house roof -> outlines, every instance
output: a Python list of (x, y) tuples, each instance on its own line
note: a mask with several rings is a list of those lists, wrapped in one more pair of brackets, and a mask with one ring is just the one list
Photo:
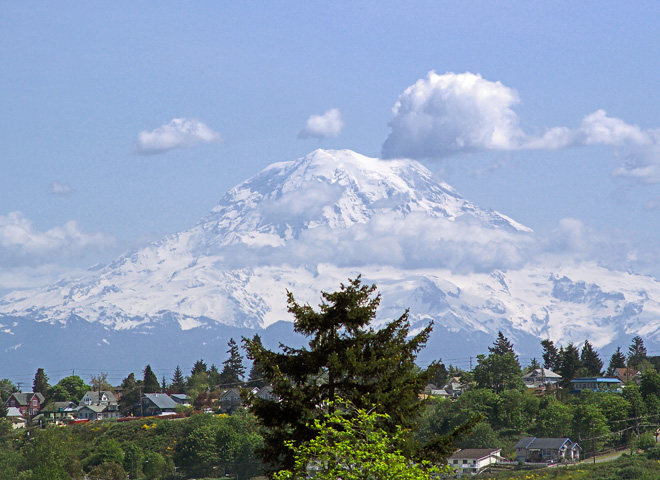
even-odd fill
[(151, 402), (157, 407), (162, 410), (167, 409), (176, 409), (177, 404), (169, 395), (161, 393), (148, 393), (144, 394), (143, 398), (147, 398)]
[(8, 410), (6, 417), (21, 417), (22, 419), (22, 414), (20, 411), (17, 407), (9, 407)]
[(36, 395), (36, 396), (40, 403), (43, 403), (45, 399), (41, 393), (37, 392), (38, 393), (30, 392), (17, 392), (12, 394), (9, 398), (14, 397), (21, 406), (27, 406), (30, 400)]
[(538, 368), (540, 369), (535, 369), (526, 374), (521, 378), (526, 379), (542, 377), (540, 378), (544, 377), (548, 379), (562, 379), (561, 375), (554, 372), (549, 369), (543, 368)]
[(110, 391), (100, 391), (102, 392), (94, 391), (88, 391), (83, 397), (87, 396), (91, 399), (93, 403), (99, 403), (99, 396), (102, 402), (103, 393), (105, 394), (108, 402), (113, 403), (117, 403), (117, 400), (114, 394)]
[(499, 455), (501, 449), (464, 449), (454, 453), (449, 458), (449, 460), (456, 459), (480, 459), (485, 458), (489, 456), (495, 455)]
[(181, 402), (189, 402), (190, 398), (185, 394), (172, 394), (169, 396), (173, 399), (178, 400)]
[(617, 378), (603, 377), (584, 377), (582, 378), (576, 378), (570, 381), (572, 383), (581, 382), (585, 383), (589, 382), (602, 383), (616, 383), (618, 384), (622, 382)]
[(621, 377), (633, 377), (640, 374), (638, 370), (630, 368), (627, 368), (623, 367), (625, 368), (616, 368), (615, 370), (615, 374), (617, 374)]
[(79, 407), (78, 408), (78, 412), (83, 411), (81, 410), (87, 409), (92, 411), (96, 413), (101, 413), (107, 409), (108, 409), (108, 405), (97, 405), (93, 404), (91, 405), (83, 405)]
[(76, 409), (77, 405), (73, 402), (64, 401), (62, 402), (50, 402), (41, 408), (41, 412), (55, 412), (72, 411)]
[(566, 443), (572, 444), (571, 440), (567, 437), (549, 438), (523, 437), (515, 446), (514, 448), (529, 449), (559, 449)]

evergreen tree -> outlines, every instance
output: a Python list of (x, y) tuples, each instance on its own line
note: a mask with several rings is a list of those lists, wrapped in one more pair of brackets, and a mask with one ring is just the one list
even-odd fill
[(593, 348), (592, 344), (586, 339), (580, 356), (580, 361), (588, 376), (598, 377), (602, 375), (603, 363), (598, 354)]
[(578, 349), (574, 345), (573, 343), (569, 343), (566, 348), (560, 348), (559, 357), (559, 373), (562, 377), (562, 383), (564, 387), (570, 386), (570, 382), (575, 376), (582, 366)]
[(166, 380), (165, 375), (162, 376), (161, 387), (161, 392), (166, 392), (168, 388), (168, 386)]
[(194, 365), (191, 371), (191, 376), (194, 375), (198, 373), (206, 373), (207, 371), (207, 364), (202, 360), (204, 359), (199, 359)]
[(498, 336), (492, 347), (488, 347), (490, 354), (500, 355), (504, 355), (508, 353), (515, 355), (512, 343), (505, 337), (501, 331), (498, 331)]
[(245, 369), (238, 345), (232, 337), (228, 343), (229, 349), (227, 352), (229, 354), (229, 358), (223, 362), (223, 369), (220, 375), (220, 381), (223, 386), (237, 386), (241, 384), (245, 374)]
[(544, 368), (552, 370), (556, 370), (559, 366), (559, 352), (553, 342), (548, 339), (544, 339), (541, 343), (543, 350), (542, 356), (544, 363)]
[(644, 345), (643, 339), (639, 336), (635, 336), (633, 339), (628, 351), (628, 364), (631, 366), (636, 368), (642, 361), (646, 359), (647, 351)]
[(419, 371), (414, 363), (417, 353), (427, 342), (432, 326), (407, 339), (410, 327), (407, 312), (378, 331), (370, 325), (375, 316), (380, 300), (379, 294), (373, 297), (376, 287), (363, 285), (359, 276), (333, 293), (323, 292), (319, 312), (310, 306), (297, 304), (292, 294), (288, 292), (288, 311), (294, 315), (294, 331), (310, 338), (308, 347), (299, 349), (283, 346), (281, 353), (269, 351), (256, 341), (243, 338), (249, 358), (261, 365), (264, 377), (273, 388), (273, 392), (281, 401), (275, 402), (249, 396), (248, 401), (251, 410), (265, 428), (264, 447), (259, 451), (266, 464), (275, 469), (294, 467), (293, 449), (315, 437), (316, 433), (310, 426), (315, 418), (319, 418), (325, 412), (319, 405), (330, 405), (326, 411), (333, 414), (333, 402), (341, 398), (351, 402), (358, 408), (375, 408), (378, 413), (386, 413), (390, 416), (383, 420), (383, 427), (392, 432), (396, 430), (396, 425), (409, 426), (415, 423), (424, 404), (417, 399), (433, 371)]
[(213, 363), (207, 372), (208, 382), (212, 389), (215, 389), (223, 383), (222, 381), (221, 374), (218, 369), (218, 367)]
[(540, 369), (541, 367), (538, 361), (535, 357), (533, 357), (530, 362), (529, 369), (529, 371), (534, 371), (532, 370)]
[(617, 347), (617, 349), (612, 355), (610, 359), (607, 371), (607, 376), (613, 376), (617, 368), (626, 368), (626, 358), (622, 351), (620, 347)]
[(523, 389), (525, 388), (520, 367), (513, 353), (509, 352), (504, 354), (492, 354), (488, 356), (482, 355), (477, 356), (478, 363), (473, 372), (475, 381), (478, 388), (487, 388), (498, 394), (510, 389)]
[(185, 383), (185, 379), (178, 364), (171, 380), (171, 386), (176, 392), (180, 394), (184, 393)]
[[(247, 387), (253, 387), (261, 388), (266, 385), (266, 381), (264, 379), (264, 375), (261, 366), (258, 361), (252, 361), (252, 366), (249, 373), (248, 378)], [(262, 345), (261, 338), (258, 334), (255, 334), (252, 340), (255, 344)]]
[(131, 373), (121, 382), (122, 394), (119, 400), (119, 404), (124, 414), (128, 414), (140, 401), (143, 390), (142, 392), (143, 381), (136, 381), (134, 373)]
[(143, 371), (143, 393), (157, 393), (160, 389), (160, 385), (156, 375), (148, 364)]
[(48, 381), (48, 377), (45, 373), (44, 368), (38, 368), (33, 381), (33, 387), (32, 391), (35, 393), (40, 393), (46, 397), (47, 392), (50, 387)]

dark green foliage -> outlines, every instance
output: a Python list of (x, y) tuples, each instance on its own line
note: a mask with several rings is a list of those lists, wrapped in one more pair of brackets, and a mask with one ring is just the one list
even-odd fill
[(598, 377), (602, 375), (603, 363), (598, 354), (593, 348), (592, 344), (586, 339), (580, 355), (580, 361), (582, 366), (585, 370), (587, 376)]
[(559, 368), (560, 359), (559, 352), (554, 344), (551, 340), (547, 339), (541, 342), (543, 350), (542, 356), (544, 363), (544, 367), (551, 370), (555, 370)]
[[(248, 376), (247, 387), (256, 387), (261, 388), (266, 385), (262, 368), (258, 361), (254, 360)], [(262, 345), (261, 337), (256, 333), (252, 339), (252, 342), (258, 345)]]
[(17, 393), (18, 389), (11, 380), (5, 378), (0, 380), (0, 399), (3, 404), (7, 401), (9, 397), (12, 393)]
[(120, 408), (124, 414), (129, 414), (131, 409), (140, 402), (142, 391), (142, 381), (136, 381), (134, 373), (130, 373), (122, 382), (121, 386), (122, 388), (122, 395), (119, 401)]
[(512, 343), (505, 337), (501, 331), (498, 331), (498, 336), (492, 347), (488, 347), (490, 354), (499, 355), (504, 355), (508, 353), (515, 355)]
[(199, 359), (201, 360), (196, 361), (191, 371), (191, 376), (200, 373), (204, 372), (205, 374), (207, 371), (207, 364), (202, 360), (204, 359)]
[(180, 394), (184, 393), (185, 383), (185, 379), (179, 366), (177, 365), (171, 380), (171, 387), (175, 392)]
[(254, 340), (243, 339), (249, 358), (262, 366), (264, 377), (282, 401), (273, 402), (256, 398), (249, 398), (250, 409), (266, 428), (265, 447), (260, 451), (264, 459), (272, 468), (293, 468), (292, 450), (283, 444), (288, 439), (298, 443), (310, 440), (316, 434), (309, 426), (323, 411), (317, 407), (342, 397), (351, 402), (358, 408), (370, 408), (375, 404), (378, 412), (390, 415), (386, 428), (394, 429), (396, 425), (409, 426), (415, 424), (422, 404), (418, 400), (418, 393), (422, 391), (428, 380), (428, 373), (419, 371), (414, 362), (416, 355), (426, 342), (431, 330), (430, 325), (413, 338), (407, 339), (410, 326), (407, 312), (381, 329), (376, 331), (370, 324), (375, 317), (381, 296), (374, 296), (376, 286), (362, 285), (360, 277), (342, 286), (339, 291), (332, 293), (323, 292), (319, 311), (315, 311), (311, 306), (298, 304), (291, 293), (288, 294), (288, 310), (294, 315), (294, 330), (310, 338), (308, 348), (296, 349), (284, 346), (281, 353), (271, 352)]
[(241, 385), (245, 374), (245, 368), (243, 364), (243, 359), (237, 344), (232, 337), (228, 343), (229, 349), (227, 352), (229, 354), (229, 358), (223, 362), (223, 369), (220, 375), (220, 381), (223, 386), (228, 387)]
[(622, 352), (620, 347), (617, 347), (617, 350), (611, 355), (607, 371), (607, 376), (613, 376), (617, 368), (626, 368), (626, 357)]
[(570, 382), (576, 375), (582, 366), (578, 350), (573, 343), (569, 343), (566, 348), (562, 347), (559, 352), (559, 363), (558, 372), (562, 377), (562, 385), (566, 387), (570, 386)]
[(640, 391), (646, 401), (652, 396), (660, 396), (660, 373), (652, 369), (648, 369), (642, 374), (642, 378), (640, 386)]
[(85, 394), (86, 392), (91, 390), (91, 387), (84, 382), (79, 376), (73, 375), (64, 378), (55, 385), (49, 388), (47, 396), (49, 401), (71, 401), (78, 403)]
[(473, 375), (478, 388), (486, 388), (490, 389), (496, 393), (500, 393), (508, 389), (525, 389), (522, 379), (522, 373), (517, 360), (514, 354), (509, 352), (504, 354), (492, 354), (488, 356), (480, 355), (477, 358), (477, 366), (474, 368)]
[(143, 371), (143, 393), (155, 393), (160, 391), (160, 385), (156, 375), (152, 370), (150, 365), (146, 365), (145, 369)]
[(446, 385), (449, 379), (450, 375), (444, 364), (440, 362), (432, 369), (433, 375), (430, 379), (431, 383), (439, 387)]
[(46, 396), (49, 388), (48, 377), (45, 372), (43, 368), (38, 368), (33, 381), (33, 386), (32, 391), (36, 393), (40, 393), (45, 396)]
[(632, 340), (631, 344), (628, 351), (628, 361), (629, 365), (636, 368), (642, 361), (646, 359), (647, 355), (647, 351), (644, 345), (643, 339), (639, 336), (635, 336)]

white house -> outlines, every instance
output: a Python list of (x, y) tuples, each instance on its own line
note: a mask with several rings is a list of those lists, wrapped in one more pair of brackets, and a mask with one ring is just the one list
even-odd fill
[(561, 380), (562, 376), (548, 369), (544, 368), (539, 368), (531, 371), (523, 376), (522, 378), (527, 387), (531, 388), (535, 388), (543, 386), (549, 384), (555, 384)]
[(490, 465), (496, 464), (503, 459), (500, 455), (501, 449), (466, 449), (455, 452), (448, 460), (449, 466), (459, 474), (477, 474)]

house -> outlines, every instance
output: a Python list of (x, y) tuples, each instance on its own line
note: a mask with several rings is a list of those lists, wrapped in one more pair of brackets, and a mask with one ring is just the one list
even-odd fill
[(275, 395), (273, 394), (273, 390), (272, 386), (268, 385), (267, 385), (258, 390), (255, 394), (256, 397), (260, 398), (265, 400), (278, 402), (279, 398)]
[(489, 466), (497, 463), (503, 459), (500, 455), (501, 449), (464, 449), (456, 452), (448, 458), (448, 465), (459, 474), (476, 474), (480, 472), (485, 468)]
[(45, 401), (44, 396), (40, 393), (27, 392), (25, 393), (20, 392), (16, 393), (12, 393), (5, 403), (6, 407), (13, 407), (18, 408), (22, 416), (26, 418), (35, 416), (42, 407), (43, 402)]
[(462, 394), (466, 390), (466, 385), (462, 383), (460, 377), (452, 377), (449, 381), (443, 388), (451, 398), (456, 398)]
[(22, 428), (26, 426), (26, 420), (23, 416), (20, 410), (16, 407), (8, 407), (8, 411), (6, 417), (8, 419), (12, 421), (12, 425), (14, 429)]
[(537, 368), (522, 376), (524, 382), (528, 388), (536, 388), (550, 384), (555, 385), (561, 380), (562, 376), (548, 369), (544, 368)]
[(93, 404), (91, 405), (80, 405), (77, 410), (78, 418), (80, 419), (92, 421), (119, 418), (121, 415), (117, 405), (99, 405)]
[(238, 388), (230, 388), (221, 394), (219, 398), (220, 410), (223, 413), (232, 413), (242, 406), (242, 402), (241, 393)]
[(171, 394), (170, 396), (174, 402), (180, 405), (188, 406), (190, 405), (190, 401), (189, 397), (185, 394)]
[(39, 413), (45, 422), (53, 422), (57, 423), (73, 419), (74, 415), (78, 411), (78, 406), (73, 402), (65, 402), (50, 402), (41, 409)]
[(523, 437), (515, 446), (516, 452), (516, 461), (536, 463), (557, 463), (563, 461), (575, 461), (579, 460), (581, 448), (577, 443), (571, 441), (568, 437), (552, 438)]
[(638, 385), (641, 383), (641, 372), (635, 369), (631, 368), (616, 368), (613, 373), (613, 377), (616, 378), (625, 384), (631, 381)]
[(581, 378), (576, 378), (571, 381), (571, 388), (570, 393), (579, 393), (584, 390), (590, 390), (596, 392), (620, 392), (623, 385), (621, 381), (617, 378), (597, 377), (585, 377)]
[(80, 401), (80, 405), (118, 405), (117, 399), (113, 393), (109, 391), (87, 391)]
[(143, 395), (141, 402), (141, 415), (146, 416), (153, 416), (170, 415), (176, 413), (177, 402), (168, 395), (163, 393), (148, 393)]

